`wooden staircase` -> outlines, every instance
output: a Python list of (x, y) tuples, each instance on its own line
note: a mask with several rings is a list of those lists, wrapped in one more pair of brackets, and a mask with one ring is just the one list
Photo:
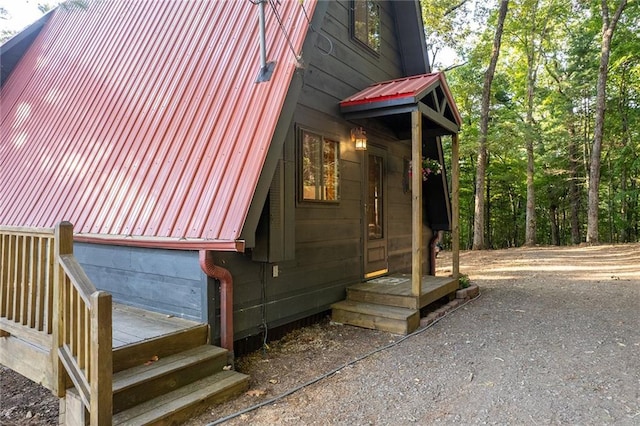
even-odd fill
[(390, 276), (378, 278), (348, 287), (346, 300), (336, 303), (332, 305), (332, 320), (335, 322), (406, 335), (417, 329), (420, 324), (420, 309), (444, 297), (453, 297), (459, 286), (458, 280), (448, 277), (442, 277), (426, 276), (422, 278), (422, 290), (420, 296), (412, 296), (411, 291), (411, 276), (407, 274), (397, 274)]
[[(198, 325), (193, 327), (114, 349), (113, 356), (113, 425), (130, 425), (175, 424), (192, 417), (194, 413), (214, 403), (218, 403), (237, 395), (247, 389), (249, 376), (228, 369), (228, 351), (224, 349), (207, 344), (208, 325)], [(78, 392), (73, 388), (67, 390), (67, 394), (61, 407), (61, 419), (63, 424), (72, 425), (85, 425), (83, 414), (86, 415)]]

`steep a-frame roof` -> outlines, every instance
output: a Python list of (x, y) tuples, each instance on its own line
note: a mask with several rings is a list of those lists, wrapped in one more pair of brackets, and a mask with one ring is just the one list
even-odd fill
[(260, 69), (258, 6), (249, 1), (116, 0), (110, 1), (90, 1), (87, 9), (56, 10), (9, 75), (0, 91), (0, 225), (51, 227), (58, 221), (70, 220), (79, 239), (134, 245), (199, 249), (242, 250), (242, 241), (238, 241), (297, 63), (316, 5), (316, 0), (267, 2), (266, 36), (268, 61), (276, 62), (272, 77), (268, 82), (255, 83)]

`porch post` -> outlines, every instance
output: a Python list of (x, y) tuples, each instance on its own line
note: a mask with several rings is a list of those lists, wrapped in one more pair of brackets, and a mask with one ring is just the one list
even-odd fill
[(451, 225), (452, 231), (451, 235), (452, 241), (452, 270), (453, 278), (456, 279), (459, 277), (459, 250), (460, 246), (459, 235), (459, 178), (460, 174), (459, 155), (459, 141), (458, 134), (456, 133), (452, 135), (452, 163), (451, 167), (452, 173), (452, 212)]
[(422, 114), (417, 107), (411, 112), (412, 126), (412, 172), (411, 176), (412, 192), (412, 295), (416, 297), (420, 297), (421, 291), (422, 270), (423, 254), (423, 244), (422, 203), (422, 175), (421, 171), (422, 157)]

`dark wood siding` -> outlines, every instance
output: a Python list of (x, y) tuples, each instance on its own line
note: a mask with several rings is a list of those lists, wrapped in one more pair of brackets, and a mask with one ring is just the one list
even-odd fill
[[(355, 151), (350, 140), (349, 131), (355, 124), (345, 121), (339, 111), (339, 102), (374, 82), (387, 80), (403, 76), (399, 45), (396, 39), (394, 11), (390, 2), (381, 1), (382, 45), (380, 55), (375, 55), (350, 37), (350, 1), (329, 1), (319, 37), (305, 64), (302, 90), (284, 146), (285, 188), (283, 197), (297, 194), (297, 129), (304, 128), (340, 142), (340, 201), (336, 203), (317, 203), (296, 201), (291, 220), (286, 222), (294, 234), (295, 259), (274, 263), (253, 262), (250, 254), (218, 253), (219, 261), (234, 274), (235, 323), (236, 339), (262, 332), (263, 322), (271, 328), (329, 309), (331, 304), (344, 298), (346, 286), (360, 281), (362, 277), (362, 154)], [(390, 259), (394, 267), (405, 269), (410, 266), (410, 221), (410, 196), (397, 190), (402, 186), (402, 157), (410, 154), (409, 142), (399, 142), (386, 128), (380, 128), (377, 135), (390, 149), (389, 189), (392, 194), (400, 193), (397, 200), (390, 200), (390, 211), (402, 212), (398, 218), (390, 217), (390, 233), (402, 233), (390, 243), (396, 247)], [(273, 277), (273, 268), (277, 264), (279, 277)], [(257, 249), (261, 242), (256, 240)]]
[(96, 287), (112, 294), (114, 301), (176, 316), (198, 321), (207, 321), (207, 312), (203, 307), (206, 296), (206, 278), (199, 265), (198, 252), (190, 251), (164, 250), (80, 243), (75, 243), (73, 252)]

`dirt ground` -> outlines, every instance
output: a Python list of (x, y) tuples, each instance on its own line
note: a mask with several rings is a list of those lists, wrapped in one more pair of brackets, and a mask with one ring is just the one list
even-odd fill
[[(430, 327), (406, 337), (331, 323), (328, 318), (319, 324), (296, 331), (259, 352), (237, 359), (237, 369), (251, 375), (250, 390), (232, 401), (212, 407), (188, 422), (187, 426), (204, 425), (224, 420), (227, 425), (262, 424), (465, 424), (640, 424), (640, 245), (526, 248), (461, 253), (461, 269), (481, 290), (481, 297), (452, 312)], [(58, 402), (47, 391), (0, 366), (0, 425), (56, 425)], [(440, 254), (438, 274), (450, 274), (450, 252)]]

